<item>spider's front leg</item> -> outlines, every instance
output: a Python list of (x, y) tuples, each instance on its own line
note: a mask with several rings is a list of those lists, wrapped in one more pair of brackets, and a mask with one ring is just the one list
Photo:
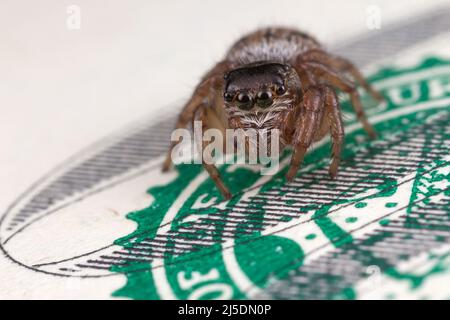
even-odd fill
[[(210, 86), (210, 79), (197, 88), (189, 101), (185, 106), (179, 116), (176, 124), (175, 129), (186, 128), (189, 124), (194, 119), (194, 115), (201, 107), (205, 105), (205, 100), (207, 100), (209, 96)], [(172, 151), (178, 143), (177, 141), (171, 141), (171, 143), (164, 162), (163, 161), (162, 172), (168, 171), (172, 164)]]
[(293, 134), (292, 143), (294, 149), (291, 160), (290, 167), (286, 176), (287, 180), (291, 182), (294, 178), (301, 164), (308, 149), (314, 140), (317, 131), (320, 125), (323, 114), (324, 106), (324, 98), (320, 87), (310, 86), (303, 97), (302, 104), (300, 107), (298, 116), (295, 122), (295, 129)]
[(364, 129), (372, 140), (373, 139), (376, 138), (376, 133), (373, 127), (368, 121), (363, 108), (359, 94), (356, 88), (353, 83), (349, 81), (337, 73), (333, 70), (319, 63), (313, 62), (309, 62), (305, 65), (314, 72), (318, 76), (316, 77), (326, 81), (330, 85), (336, 88), (349, 94), (353, 108), (356, 114), (357, 119), (360, 121)]
[[(208, 144), (208, 141), (204, 141), (203, 138), (199, 138), (202, 140), (197, 142), (201, 152), (202, 164), (205, 169), (208, 173), (221, 193), (223, 197), (227, 200), (231, 198), (232, 196), (230, 192), (224, 183), (217, 168), (213, 163), (211, 155), (207, 154), (204, 154), (204, 150)], [(194, 118), (201, 121), (202, 125), (202, 133), (206, 132), (210, 127), (208, 123), (208, 118), (206, 114), (206, 107), (199, 109)], [(207, 159), (204, 158), (207, 157)]]
[[(214, 98), (217, 88), (220, 87), (224, 71), (228, 68), (228, 64), (225, 61), (220, 62), (206, 74), (201, 83), (197, 87), (189, 100), (183, 108), (178, 118), (175, 129), (185, 128), (193, 121), (195, 113), (203, 106), (207, 105), (211, 105), (211, 102)], [(172, 151), (178, 142), (172, 141), (162, 167), (162, 171), (168, 171), (172, 163)]]
[(344, 127), (340, 107), (339, 101), (336, 93), (333, 89), (325, 85), (323, 88), (325, 111), (328, 121), (330, 125), (330, 131), (332, 142), (332, 148), (331, 161), (329, 169), (329, 174), (332, 179), (337, 175), (338, 168), (340, 163), (340, 156), (342, 148), (344, 136)]
[(364, 129), (372, 139), (376, 137), (376, 132), (368, 121), (364, 111), (358, 91), (354, 83), (348, 79), (340, 72), (334, 69), (334, 67), (340, 68), (343, 71), (349, 71), (353, 76), (357, 80), (372, 94), (375, 99), (382, 101), (384, 98), (370, 86), (356, 68), (349, 62), (343, 59), (338, 59), (334, 57), (331, 57), (321, 51), (313, 50), (297, 57), (294, 64), (300, 75), (301, 74), (308, 74), (317, 81), (323, 82), (349, 94), (352, 106), (356, 114), (357, 119), (361, 122)]

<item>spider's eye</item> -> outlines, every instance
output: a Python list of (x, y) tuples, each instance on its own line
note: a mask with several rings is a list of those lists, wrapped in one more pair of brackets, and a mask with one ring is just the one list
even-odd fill
[(224, 95), (224, 100), (228, 102), (231, 102), (233, 100), (234, 96), (233, 94), (229, 92), (225, 92)]
[(286, 90), (285, 86), (281, 84), (282, 85), (277, 85), (275, 88), (275, 93), (278, 95), (283, 95), (286, 91)]
[(272, 93), (269, 91), (260, 91), (257, 95), (257, 103), (259, 107), (265, 108), (271, 105), (273, 100), (272, 99)]
[(241, 109), (246, 110), (250, 110), (253, 106), (253, 100), (251, 96), (249, 94), (245, 93), (240, 93), (237, 97), (237, 106)]

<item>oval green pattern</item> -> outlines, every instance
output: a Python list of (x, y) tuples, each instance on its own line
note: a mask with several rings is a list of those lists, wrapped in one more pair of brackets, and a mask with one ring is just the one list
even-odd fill
[[(269, 203), (251, 202), (252, 217), (230, 224), (226, 222), (213, 224), (214, 232), (202, 230), (191, 234), (192, 243), (209, 241), (210, 245), (202, 245), (181, 254), (169, 254), (178, 245), (169, 236), (164, 244), (163, 258), (158, 259), (159, 264), (138, 261), (125, 265), (115, 265), (110, 270), (127, 276), (127, 285), (113, 293), (114, 296), (141, 299), (177, 298), (182, 299), (207, 299), (226, 298), (243, 299), (251, 297), (252, 289), (262, 293), (273, 279), (281, 279), (304, 262), (305, 254), (300, 244), (287, 238), (273, 234), (267, 234), (262, 224), (267, 214), (264, 209)], [(131, 250), (143, 241), (156, 238), (161, 228), (169, 228), (172, 235), (176, 235), (181, 229), (194, 228), (198, 217), (227, 216), (251, 191), (257, 195), (284, 185), (284, 177), (287, 167), (260, 185), (261, 177), (258, 173), (244, 166), (223, 165), (220, 170), (225, 182), (235, 196), (228, 202), (223, 202), (211, 179), (201, 177), (205, 174), (200, 165), (179, 165), (177, 178), (165, 185), (151, 188), (148, 192), (154, 197), (154, 201), (145, 209), (129, 213), (127, 217), (137, 223), (136, 231), (127, 236), (116, 240), (115, 244)], [(396, 181), (386, 176), (384, 184), (372, 195), (361, 194), (357, 199), (336, 199), (330, 204), (311, 203), (298, 209), (299, 214), (313, 212), (311, 220), (307, 223), (314, 223), (326, 237), (331, 245), (337, 248), (353, 242), (352, 235), (330, 217), (330, 212), (336, 206), (350, 203), (358, 208), (364, 208), (369, 200), (375, 198), (388, 198), (397, 191)], [(431, 108), (419, 112), (405, 113), (375, 124), (382, 140), (400, 130), (406, 130), (424, 120), (435, 109)], [(402, 76), (417, 76), (423, 71), (450, 66), (450, 62), (432, 57), (419, 65), (408, 69), (386, 68), (369, 78), (374, 83)], [(329, 142), (308, 153), (303, 164), (311, 171), (326, 166), (329, 155)], [(347, 135), (343, 158), (348, 158), (358, 153), (363, 130), (359, 129)], [(177, 199), (181, 199), (186, 189), (190, 192), (167, 225), (161, 224)], [(375, 111), (374, 116), (396, 111), (399, 107), (388, 97), (386, 108)], [(425, 83), (429, 80), (425, 78), (420, 81), (421, 88), (419, 102), (428, 101), (430, 92)], [(356, 298), (353, 288), (346, 288), (342, 292), (329, 298)], [(171, 292), (167, 296), (157, 284), (163, 280)], [(400, 94), (406, 99), (411, 94), (406, 87), (399, 87)], [(317, 241), (315, 233), (302, 236), (310, 241)], [(404, 277), (391, 268), (389, 274), (393, 277)], [(355, 223), (358, 217), (346, 217), (346, 223)], [(364, 104), (375, 104), (368, 97), (363, 96)], [(282, 223), (295, 222), (296, 218), (286, 217)], [(389, 219), (380, 220), (379, 225), (388, 225)], [(350, 111), (350, 106), (344, 102), (343, 111)], [(286, 201), (288, 207), (297, 205), (294, 201)], [(229, 239), (229, 229), (235, 234), (234, 239)], [(283, 154), (282, 159), (289, 159), (288, 151)], [(394, 203), (387, 202), (385, 207), (395, 207)], [(346, 125), (355, 125), (355, 120), (351, 119)], [(335, 185), (328, 184), (327, 188), (335, 189)], [(443, 110), (450, 111), (448, 104)], [(382, 88), (383, 93), (391, 88)], [(413, 279), (415, 284), (422, 280)], [(197, 180), (199, 185), (192, 187)], [(450, 97), (449, 91), (446, 98)]]

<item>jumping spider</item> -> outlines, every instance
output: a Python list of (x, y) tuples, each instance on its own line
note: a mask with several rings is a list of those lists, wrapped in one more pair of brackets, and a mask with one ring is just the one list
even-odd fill
[[(331, 164), (328, 172), (333, 179), (337, 174), (344, 135), (344, 131), (340, 106), (335, 88), (348, 94), (357, 117), (364, 129), (372, 139), (377, 135), (366, 118), (355, 83), (357, 81), (379, 102), (384, 98), (368, 84), (355, 66), (345, 59), (328, 54), (315, 39), (299, 31), (286, 28), (265, 28), (244, 36), (233, 45), (223, 60), (214, 66), (204, 77), (183, 109), (177, 121), (176, 128), (185, 128), (191, 121), (200, 120), (204, 129), (215, 128), (223, 130), (227, 128), (236, 129), (241, 128), (272, 129), (276, 128), (280, 130), (280, 147), (292, 145), (293, 151), (289, 169), (286, 177), (289, 182), (293, 180), (308, 149), (314, 141), (320, 140), (329, 132), (332, 140)], [(215, 165), (203, 162), (203, 165), (224, 197), (229, 200), (231, 194), (223, 182)], [(173, 142), (163, 166), (163, 171), (168, 170), (171, 164), (171, 151), (177, 143)]]

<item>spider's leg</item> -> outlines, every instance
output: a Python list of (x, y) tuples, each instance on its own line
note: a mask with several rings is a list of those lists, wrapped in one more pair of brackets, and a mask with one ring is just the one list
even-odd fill
[[(198, 86), (190, 99), (185, 105), (178, 118), (175, 129), (186, 128), (193, 119), (196, 111), (203, 106), (210, 104), (217, 89), (218, 85), (222, 80), (224, 69), (225, 71), (228, 65), (224, 62), (220, 62), (207, 74), (202, 82)], [(172, 141), (170, 146), (162, 168), (163, 171), (167, 171), (170, 167), (172, 163), (171, 155), (174, 148), (179, 142)]]
[[(309, 88), (315, 85), (316, 85), (317, 81), (314, 76), (312, 72), (308, 68), (308, 67), (302, 64), (301, 61), (298, 60), (293, 63), (293, 67), (295, 71), (296, 71), (299, 77), (301, 86), (302, 95), (303, 95), (307, 92)], [(296, 104), (295, 113), (292, 114), (293, 118), (296, 120), (301, 112), (302, 105), (302, 102), (298, 102)], [(293, 127), (297, 124), (296, 123), (292, 123), (288, 126)], [(300, 101), (304, 98), (302, 96), (297, 98), (300, 100)]]
[[(221, 193), (226, 200), (230, 199), (232, 195), (224, 183), (216, 166), (210, 161), (205, 161), (204, 151), (207, 145), (208, 145), (208, 141), (203, 141), (203, 138), (202, 141), (198, 141), (198, 145), (201, 146), (201, 150), (202, 164), (205, 169), (208, 173)], [(197, 112), (199, 113), (198, 118), (202, 124), (202, 132), (205, 132), (209, 128), (205, 111), (205, 109), (201, 109)]]
[(385, 101), (384, 97), (367, 82), (365, 78), (356, 66), (355, 66), (348, 60), (341, 57), (331, 55), (321, 50), (312, 50), (302, 55), (302, 60), (307, 61), (312, 61), (316, 63), (322, 63), (342, 72), (346, 72), (350, 73), (355, 80), (360, 83), (365, 90), (376, 100), (380, 102)]
[(292, 142), (294, 149), (291, 160), (290, 167), (286, 176), (288, 181), (292, 181), (294, 178), (303, 160), (305, 153), (312, 143), (320, 123), (323, 111), (323, 98), (321, 90), (318, 88), (313, 86), (308, 89), (303, 98), (300, 114), (296, 122), (296, 127)]
[(309, 87), (314, 85), (316, 84), (316, 80), (314, 76), (307, 66), (306, 66), (299, 60), (298, 60), (293, 63), (293, 66), (298, 75), (300, 80), (303, 93), (307, 91)]
[(350, 96), (352, 105), (358, 119), (362, 124), (364, 129), (367, 133), (371, 139), (377, 137), (375, 131), (368, 121), (364, 112), (360, 98), (359, 94), (353, 83), (338, 74), (333, 70), (319, 63), (309, 62), (304, 64), (311, 68), (318, 77), (326, 81), (331, 85), (349, 94)]
[[(204, 101), (205, 97), (203, 96), (199, 96), (194, 94), (190, 101), (186, 104), (179, 116), (176, 124), (174, 129), (186, 128), (193, 119), (193, 116), (196, 111), (204, 105)], [(171, 143), (165, 159), (163, 163), (162, 170), (165, 171), (169, 170), (172, 164), (172, 151), (179, 141), (171, 141)]]
[(327, 86), (324, 86), (324, 95), (325, 113), (328, 119), (330, 126), (330, 130), (332, 141), (332, 153), (331, 157), (332, 159), (329, 168), (329, 174), (333, 179), (337, 174), (338, 169), (340, 162), (340, 156), (342, 148), (344, 135), (344, 129), (339, 102), (338, 98), (335, 91), (331, 88)]
[(373, 98), (379, 102), (381, 102), (385, 101), (385, 98), (381, 95), (379, 91), (375, 90), (366, 80), (365, 78), (357, 68), (349, 61), (345, 59), (338, 57), (332, 57), (330, 61), (330, 63), (336, 63), (336, 64), (341, 70), (348, 71), (363, 87)]

